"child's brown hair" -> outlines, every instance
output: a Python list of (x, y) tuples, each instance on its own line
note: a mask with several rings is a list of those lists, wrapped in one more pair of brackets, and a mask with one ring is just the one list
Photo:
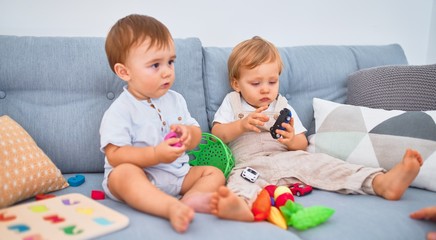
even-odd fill
[(156, 46), (159, 48), (167, 48), (173, 41), (172, 37), (168, 29), (164, 24), (152, 17), (144, 15), (132, 14), (121, 19), (116, 22), (109, 32), (106, 38), (105, 48), (110, 67), (114, 72), (114, 65), (117, 63), (124, 63), (131, 47), (141, 43), (147, 39), (150, 39), (150, 47)]

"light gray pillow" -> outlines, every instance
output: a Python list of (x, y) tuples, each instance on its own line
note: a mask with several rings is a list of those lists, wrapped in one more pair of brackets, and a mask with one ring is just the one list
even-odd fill
[(430, 65), (393, 65), (369, 68), (360, 70), (350, 75), (348, 80), (347, 104), (390, 110), (417, 111), (421, 111), (436, 110), (436, 64)]
[(392, 169), (402, 158), (407, 148), (416, 149), (422, 156), (424, 163), (418, 175), (411, 185), (412, 186), (429, 190), (436, 192), (436, 111), (406, 111), (377, 109), (337, 103), (314, 97), (313, 104), (316, 129), (316, 134), (309, 136), (308, 152), (325, 153), (350, 163), (359, 164), (370, 167), (381, 167), (387, 170)]

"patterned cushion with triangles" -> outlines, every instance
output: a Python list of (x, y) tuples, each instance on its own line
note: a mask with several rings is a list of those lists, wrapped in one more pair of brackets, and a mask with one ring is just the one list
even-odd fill
[(322, 152), (352, 163), (373, 167), (381, 167), (388, 170), (401, 160), (407, 148), (416, 149), (422, 155), (424, 162), (419, 174), (411, 186), (436, 191), (436, 111), (413, 111), (387, 110), (342, 104), (315, 98), (313, 102), (316, 133), (309, 137), (309, 152)]

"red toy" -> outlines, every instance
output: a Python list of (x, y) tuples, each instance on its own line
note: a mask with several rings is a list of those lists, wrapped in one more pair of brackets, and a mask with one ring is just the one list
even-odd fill
[(293, 194), (293, 195), (302, 196), (303, 196), (312, 192), (312, 187), (303, 183), (295, 183), (289, 186), (289, 187)]
[(294, 197), (292, 193), (284, 193), (280, 195), (275, 199), (275, 203), (274, 205), (278, 208), (284, 205), (285, 205), (285, 203), (289, 200), (294, 201)]
[(267, 190), (263, 189), (262, 189), (252, 206), (252, 212), (254, 216), (254, 220), (257, 221), (261, 221), (266, 220), (270, 212), (271, 206), (271, 199)]
[(266, 220), (285, 230), (289, 225), (299, 230), (303, 230), (314, 227), (328, 220), (333, 214), (335, 210), (321, 206), (315, 206), (304, 208), (301, 204), (295, 203), (293, 193), (300, 196), (310, 193), (312, 191), (312, 187), (308, 185), (300, 183), (294, 183), (290, 187), (282, 186), (269, 185), (263, 188), (252, 206), (252, 211), (256, 222), (257, 221)]
[(270, 197), (274, 198), (274, 193), (277, 187), (276, 185), (267, 185), (267, 186), (263, 188), (266, 190), (267, 190), (270, 196)]
[(46, 199), (55, 197), (55, 195), (51, 194), (37, 194), (35, 197), (35, 198), (37, 201)]
[(96, 190), (92, 190), (91, 194), (91, 198), (95, 200), (101, 200), (105, 199), (105, 195), (103, 191)]

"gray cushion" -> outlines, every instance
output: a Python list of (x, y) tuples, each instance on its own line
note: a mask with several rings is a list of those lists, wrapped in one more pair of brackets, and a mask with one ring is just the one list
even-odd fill
[(350, 75), (348, 82), (347, 103), (349, 104), (374, 108), (380, 108), (388, 110), (419, 111), (436, 110), (436, 64), (430, 65), (412, 65), (384, 66), (365, 69), (356, 72)]

